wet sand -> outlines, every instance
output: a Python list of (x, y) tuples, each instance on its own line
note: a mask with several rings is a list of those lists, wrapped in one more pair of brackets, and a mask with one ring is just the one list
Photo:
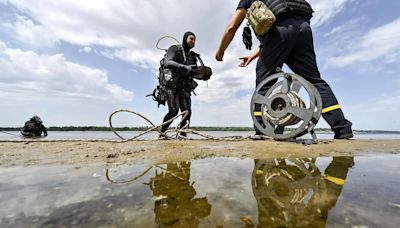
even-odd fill
[(162, 140), (160, 141), (134, 141), (123, 143), (93, 142), (36, 142), (24, 143), (4, 142), (0, 143), (0, 167), (25, 166), (33, 166), (67, 164), (81, 166), (81, 165), (97, 163), (109, 163), (124, 164), (148, 162), (157, 164), (162, 163), (170, 163), (208, 157), (230, 157), (264, 159), (277, 158), (296, 158), (326, 156), (350, 156), (374, 154), (400, 154), (400, 140), (322, 140), (317, 144), (307, 146), (293, 142), (279, 142), (271, 140), (222, 141), (200, 140)]

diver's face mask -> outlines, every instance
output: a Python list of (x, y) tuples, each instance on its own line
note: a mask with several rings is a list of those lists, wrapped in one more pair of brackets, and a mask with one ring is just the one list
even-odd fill
[(188, 46), (190, 49), (194, 47), (195, 47), (196, 37), (194, 35), (190, 35), (188, 36), (186, 41)]

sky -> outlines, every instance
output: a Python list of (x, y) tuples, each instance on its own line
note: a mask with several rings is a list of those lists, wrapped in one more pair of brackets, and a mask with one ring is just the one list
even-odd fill
[[(180, 42), (186, 30), (196, 33), (196, 46), (193, 50), (200, 54), (205, 63), (213, 68), (213, 77), (207, 82), (200, 81), (196, 92), (197, 96), (192, 96), (192, 126), (232, 126), (251, 127), (252, 123), (249, 105), (255, 86), (255, 61), (245, 68), (238, 68), (239, 57), (249, 55), (241, 41), (240, 27), (222, 62), (217, 62), (214, 57), (224, 30), (236, 8), (239, 0), (150, 0), (87, 0), (83, 1), (61, 0), (36, 0), (34, 4), (27, 0), (0, 0), (0, 127), (19, 127), (33, 115), (41, 116), (46, 126), (108, 126), (108, 117), (114, 110), (127, 109), (143, 114), (156, 124), (161, 122), (168, 107), (159, 107), (147, 96), (156, 87), (159, 62), (165, 52), (154, 47), (158, 39), (166, 35), (176, 37)], [(400, 71), (400, 1), (382, 0), (309, 0), (315, 12), (311, 22), (318, 64), (322, 77), (330, 84), (346, 116), (353, 124), (353, 129), (366, 130), (400, 130), (400, 79), (398, 75)], [(133, 115), (118, 115), (114, 123), (123, 126), (146, 126), (146, 122)], [(164, 48), (176, 43), (171, 40), (163, 40), (159, 45)], [(329, 127), (322, 118), (316, 127)]]

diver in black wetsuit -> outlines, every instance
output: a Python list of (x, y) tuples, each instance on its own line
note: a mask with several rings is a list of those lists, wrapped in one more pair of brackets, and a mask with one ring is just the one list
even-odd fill
[[(183, 39), (182, 46), (176, 45), (171, 46), (167, 51), (165, 58), (165, 67), (171, 70), (172, 74), (172, 80), (168, 82), (166, 86), (167, 96), (167, 100), (169, 111), (165, 116), (163, 122), (165, 122), (178, 115), (179, 110), (189, 112), (187, 116), (183, 118), (179, 128), (181, 129), (187, 125), (189, 125), (191, 114), (191, 94), (197, 86), (197, 84), (193, 79), (192, 75), (196, 74), (197, 62), (197, 58), (198, 54), (190, 50), (195, 46), (196, 38), (195, 33), (189, 32), (185, 32)], [(162, 126), (161, 131), (163, 133), (167, 130), (171, 123)], [(185, 137), (187, 133), (181, 132), (180, 135)]]
[(25, 124), (22, 130), (21, 131), (21, 135), (23, 135), (25, 137), (40, 137), (42, 134), (43, 132), (44, 136), (48, 136), (46, 127), (43, 124), (41, 118), (37, 116), (33, 116), (29, 121), (25, 122)]

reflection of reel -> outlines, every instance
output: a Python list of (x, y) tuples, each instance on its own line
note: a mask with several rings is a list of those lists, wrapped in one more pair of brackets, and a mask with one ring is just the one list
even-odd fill
[(252, 177), (252, 183), (253, 193), (258, 203), (260, 214), (263, 220), (267, 219), (277, 225), (288, 226), (303, 226), (319, 217), (321, 212), (319, 210), (326, 201), (327, 197), (327, 191), (325, 183), (320, 173), (319, 169), (315, 166), (314, 162), (307, 159), (278, 159), (274, 160), (266, 161), (261, 160), (256, 163)]
[[(313, 130), (321, 115), (322, 101), (319, 93), (313, 85), (300, 76), (292, 73), (282, 73), (282, 72), (270, 76), (260, 83), (257, 87), (253, 95), (250, 108), (253, 121), (258, 130), (270, 137), (281, 140), (289, 139), (299, 137), (309, 132), (315, 137)], [(275, 80), (279, 80), (263, 95), (259, 93), (263, 88), (267, 84)], [(307, 103), (300, 97), (299, 92), (303, 87), (307, 95), (305, 98), (310, 101)], [(290, 131), (285, 132), (285, 127), (301, 123), (300, 126)], [(259, 105), (261, 106), (261, 112), (255, 108)]]

